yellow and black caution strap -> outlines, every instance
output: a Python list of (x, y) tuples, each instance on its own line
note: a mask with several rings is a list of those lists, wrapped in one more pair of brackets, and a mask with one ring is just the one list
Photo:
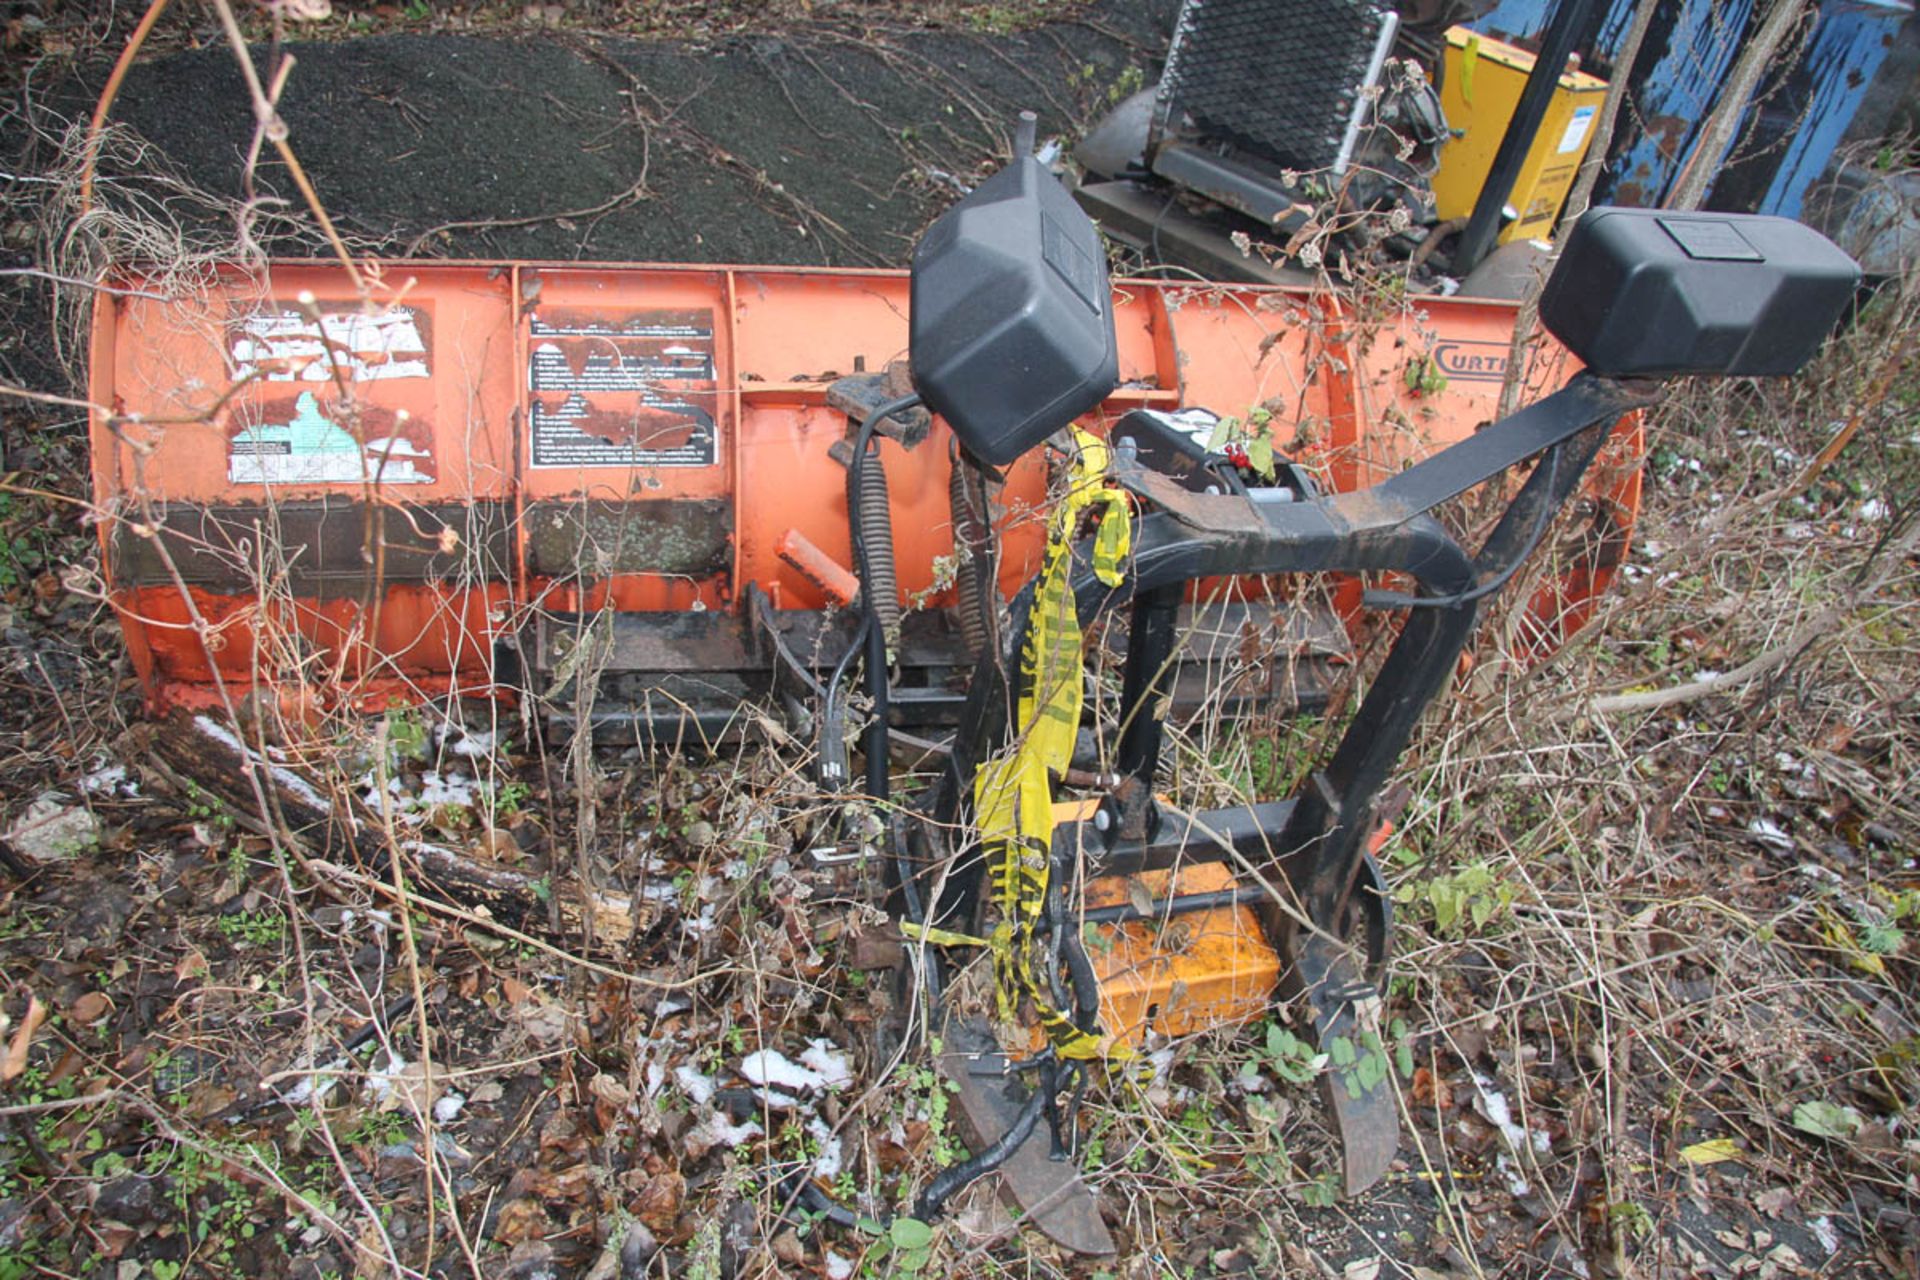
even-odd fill
[(975, 817), (998, 917), (992, 933), (984, 939), (935, 929), (915, 928), (909, 933), (937, 945), (984, 945), (992, 956), (999, 1016), (1010, 1022), (1023, 1000), (1029, 1002), (1051, 1046), (1061, 1059), (1123, 1059), (1133, 1056), (1131, 1045), (1079, 1029), (1053, 1002), (1032, 964), (1036, 928), (1043, 913), (1048, 886), (1053, 822), (1051, 776), (1065, 771), (1072, 757), (1083, 706), (1083, 639), (1072, 584), (1073, 540), (1085, 517), (1099, 513), (1093, 545), (1093, 571), (1108, 586), (1119, 586), (1131, 548), (1131, 510), (1124, 492), (1107, 484), (1111, 453), (1106, 443), (1073, 427), (1074, 456), (1065, 495), (1052, 515), (1044, 558), (1030, 613), (1016, 681), (1016, 730), (1009, 748), (980, 767), (974, 786)]

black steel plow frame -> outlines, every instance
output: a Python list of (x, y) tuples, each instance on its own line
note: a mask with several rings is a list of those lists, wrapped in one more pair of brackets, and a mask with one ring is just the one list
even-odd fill
[[(1167, 476), (1122, 463), (1116, 480), (1140, 500), (1131, 564), (1120, 587), (1100, 583), (1081, 554), (1072, 586), (1083, 628), (1124, 603), (1133, 607), (1121, 704), (1127, 722), (1117, 758), (1126, 783), (1102, 804), (1111, 812), (1092, 841), (1100, 858), (1121, 862), (1153, 842), (1162, 818), (1150, 795), (1163, 727), (1154, 714), (1173, 641), (1170, 614), (1188, 583), (1205, 578), (1310, 573), (1406, 573), (1417, 585), (1417, 597), (1370, 592), (1369, 603), (1408, 613), (1397, 638), (1338, 744), (1289, 801), (1270, 807), (1279, 830), (1258, 833), (1259, 878), (1287, 886), (1296, 901), (1286, 905), (1256, 894), (1253, 904), (1284, 965), (1281, 996), (1305, 995), (1319, 1043), (1356, 1032), (1361, 1004), (1375, 995), (1385, 964), (1387, 909), (1367, 848), (1380, 796), (1423, 714), (1453, 677), (1485, 601), (1498, 594), (1572, 496), (1621, 415), (1653, 402), (1659, 384), (1608, 379), (1582, 373), (1553, 394), (1369, 489), (1284, 504), (1256, 502), (1241, 494), (1197, 494)], [(914, 844), (938, 863), (921, 868), (921, 893), (930, 921), (973, 924), (981, 911), (982, 866), (969, 848), (953, 849), (943, 833), (962, 830), (977, 768), (1008, 740), (1011, 696), (1008, 655), (1021, 652), (1031, 589), (1017, 601), (1004, 653), (981, 655), (947, 766), (925, 807)], [(1382, 1176), (1397, 1147), (1398, 1120), (1389, 1088), (1343, 1088), (1326, 1074), (1326, 1095), (1342, 1139), (1345, 1183), (1351, 1195)], [(1534, 457), (1541, 458), (1477, 553), (1469, 554), (1430, 513), (1434, 508)], [(1363, 961), (1346, 941), (1357, 910), (1369, 936)], [(1224, 816), (1202, 814), (1199, 827), (1230, 825)], [(1219, 904), (1171, 900), (1169, 911)], [(1197, 848), (1192, 856), (1219, 858), (1223, 851)], [(1055, 945), (1078, 946), (1070, 930)]]

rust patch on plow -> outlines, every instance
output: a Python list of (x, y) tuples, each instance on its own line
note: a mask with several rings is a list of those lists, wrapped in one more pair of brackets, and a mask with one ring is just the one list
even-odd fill
[(600, 500), (549, 501), (530, 504), (523, 517), (528, 570), (534, 574), (559, 577), (597, 577), (619, 573), (673, 574), (701, 578), (729, 572), (732, 563), (733, 511), (728, 499), (650, 499), (624, 502)]
[(696, 444), (697, 434), (711, 431), (710, 414), (689, 412), (695, 407), (684, 404), (639, 404), (629, 408), (607, 408), (588, 403), (579, 397), (567, 398), (536, 398), (536, 409), (543, 419), (562, 420), (573, 430), (619, 448), (650, 452), (688, 449)]
[[(281, 501), (273, 505), (175, 505), (166, 510), (159, 535), (184, 582), (218, 592), (252, 594), (262, 573), (297, 594), (325, 597), (362, 589), (373, 571), (374, 559), (367, 542), (368, 508), (356, 497)], [(512, 562), (510, 503), (478, 501), (465, 503), (412, 504), (387, 510), (382, 521), (385, 553), (382, 577), (389, 584), (462, 581), (507, 582)], [(164, 586), (172, 581), (156, 543), (124, 522), (116, 526), (110, 547), (112, 576), (118, 585), (137, 587)], [(260, 565), (263, 548), (273, 549), (273, 559)]]

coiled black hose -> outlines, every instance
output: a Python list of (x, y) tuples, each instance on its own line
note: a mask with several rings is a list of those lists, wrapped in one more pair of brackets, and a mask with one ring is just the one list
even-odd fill
[(976, 662), (995, 642), (998, 633), (995, 594), (996, 563), (992, 529), (985, 513), (984, 495), (980, 472), (968, 462), (955, 440), (950, 450), (949, 503), (954, 542), (958, 560), (955, 579), (960, 627), (971, 658)]
[(897, 650), (902, 617), (887, 479), (877, 447), (867, 457), (865, 445), (856, 445), (860, 452), (849, 474), (850, 484), (858, 480), (850, 499), (857, 506), (866, 563), (860, 574), (862, 599), (869, 613), (879, 622), (886, 651)]

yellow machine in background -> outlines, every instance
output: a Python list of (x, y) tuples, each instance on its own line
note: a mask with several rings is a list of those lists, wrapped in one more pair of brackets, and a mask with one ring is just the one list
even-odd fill
[[(1440, 219), (1466, 218), (1473, 210), (1535, 61), (1532, 53), (1459, 26), (1448, 30), (1441, 98), (1448, 123), (1458, 134), (1443, 146), (1432, 186)], [(1519, 217), (1504, 226), (1498, 238), (1500, 244), (1549, 235), (1589, 146), (1608, 83), (1578, 70), (1563, 74), (1508, 201)]]

